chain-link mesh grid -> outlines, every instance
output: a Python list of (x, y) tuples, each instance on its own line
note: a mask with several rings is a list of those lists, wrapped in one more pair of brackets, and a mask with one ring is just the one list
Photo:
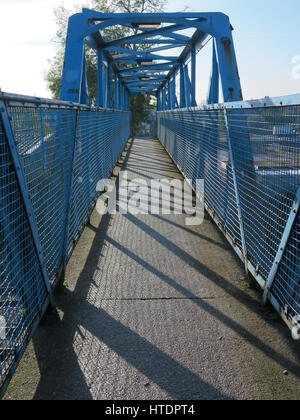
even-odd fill
[(19, 188), (15, 171), (2, 125), (0, 120), (0, 318), (1, 329), (0, 350), (0, 380), (5, 377), (12, 365), (26, 338), (26, 334), (30, 326), (41, 309), (47, 294), (43, 281), (37, 257), (35, 251), (30, 229)]
[[(300, 106), (289, 106), (238, 110), (228, 110), (229, 133), (233, 146), (237, 177), (239, 188), (248, 254), (248, 258), (255, 264), (259, 266), (262, 276), (267, 279), (276, 257), (281, 241), (300, 183)], [(300, 314), (299, 273), (299, 250), (296, 246), (300, 231), (296, 223), (279, 271), (273, 283), (272, 292), (279, 302), (287, 315), (294, 314)]]
[[(229, 233), (233, 241), (242, 249), (241, 234), (244, 233), (247, 258), (263, 278), (267, 280), (275, 260), (300, 183), (300, 105), (285, 106), (242, 108), (230, 108), (224, 109), (167, 111), (158, 113), (158, 136), (166, 148), (187, 177), (192, 179), (194, 186), (197, 177), (205, 180), (205, 202), (212, 212), (217, 215), (222, 224), (224, 232)], [(290, 237), (289, 242), (272, 287), (272, 293), (279, 303), (287, 316), (294, 317), (300, 314), (300, 258), (299, 254), (300, 222), (298, 217)], [(238, 204), (242, 220), (240, 225), (238, 217)], [(235, 189), (233, 175), (236, 181)]]
[(70, 164), (72, 152), (72, 145), (74, 138), (76, 111), (72, 110), (61, 110), (38, 108), (10, 107), (8, 111), (12, 117), (12, 124), (20, 155), (23, 163), (27, 186), (35, 213), (41, 243), (47, 268), (48, 278), (53, 278), (57, 272), (62, 262), (62, 246), (63, 230), (66, 220), (66, 198), (70, 180)]
[[(73, 241), (87, 216), (91, 212), (97, 195), (96, 186), (98, 181), (104, 177), (109, 177), (130, 135), (130, 113), (99, 110), (83, 110), (70, 106), (66, 108), (25, 106), (15, 105), (7, 106), (17, 148), (24, 171), (24, 179), (34, 211), (34, 218), (37, 224), (38, 238), (42, 248), (48, 277), (52, 283), (59, 274), (68, 255), (65, 245)], [(45, 309), (47, 293), (18, 181), (16, 175), (7, 137), (0, 119), (0, 294), (0, 388), (27, 342), (30, 330)]]
[(159, 137), (168, 151), (184, 173), (186, 177), (190, 179), (195, 187), (197, 179), (205, 179), (205, 186), (206, 202), (222, 222), (224, 227), (238, 246), (242, 246), (237, 207), (235, 197), (234, 185), (232, 169), (224, 114), (222, 111), (177, 111), (175, 112), (166, 112), (158, 114)]
[(92, 202), (96, 197), (96, 187), (99, 180), (107, 178), (110, 174), (130, 134), (129, 113), (97, 112), (82, 111), (80, 115), (78, 122), (76, 141), (71, 204), (71, 210), (68, 245), (70, 245), (74, 239), (79, 229), (81, 224), (88, 212)]

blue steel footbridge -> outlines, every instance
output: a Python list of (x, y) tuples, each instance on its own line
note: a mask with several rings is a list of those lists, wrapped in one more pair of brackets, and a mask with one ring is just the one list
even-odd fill
[[(83, 8), (82, 12), (70, 17), (66, 45), (60, 100), (48, 100), (0, 92), (0, 337), (0, 383), (4, 392), (27, 346), (49, 305), (54, 305), (53, 291), (64, 275), (67, 264), (90, 217), (100, 193), (96, 190), (98, 181), (110, 177), (132, 133), (131, 128), (130, 97), (138, 94), (151, 95), (157, 103), (156, 121), (157, 137), (181, 173), (195, 189), (198, 178), (205, 181), (204, 201), (206, 210), (228, 241), (244, 265), (247, 274), (253, 277), (262, 288), (265, 302), (270, 302), (291, 330), (294, 338), (299, 340), (300, 310), (300, 101), (300, 95), (244, 101), (233, 39), (233, 28), (228, 17), (221, 13), (183, 13), (105, 14)], [(210, 42), (212, 46), (212, 69), (206, 104), (199, 107), (196, 100), (197, 86), (197, 55)], [(88, 92), (85, 55), (86, 43), (94, 50), (98, 60), (98, 87), (96, 103), (92, 103)], [(107, 39), (108, 29), (113, 27), (127, 28), (126, 35), (116, 39)]]

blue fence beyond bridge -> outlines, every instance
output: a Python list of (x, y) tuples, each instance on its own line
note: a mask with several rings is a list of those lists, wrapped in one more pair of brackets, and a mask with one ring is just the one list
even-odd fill
[(300, 96), (295, 96), (257, 101), (231, 103), (200, 108), (172, 110), (158, 113), (158, 137), (179, 168), (195, 187), (197, 179), (205, 179), (205, 204), (207, 209), (245, 264), (247, 271), (251, 272), (265, 291), (264, 296), (265, 300), (269, 299), (285, 321), (293, 330), (295, 338), (299, 338), (298, 327), (300, 316), (300, 219), (299, 211), (300, 188)]
[(81, 232), (89, 217), (98, 196), (96, 186), (99, 180), (109, 177), (130, 135), (131, 113), (101, 109), (93, 109), (79, 105), (20, 97), (14, 97), (3, 94), (0, 98), (1, 117), (0, 122), (0, 300), (0, 388), (5, 389), (8, 380), (13, 373), (30, 337), (46, 309), (51, 298), (51, 292), (62, 273)]

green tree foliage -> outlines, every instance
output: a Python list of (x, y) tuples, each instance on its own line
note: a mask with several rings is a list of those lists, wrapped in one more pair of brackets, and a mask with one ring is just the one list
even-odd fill
[(132, 114), (132, 127), (133, 135), (139, 134), (139, 130), (141, 126), (141, 123), (150, 123), (149, 114), (150, 110), (154, 108), (156, 104), (153, 101), (149, 95), (138, 94), (131, 97), (130, 102), (130, 107)]
[[(50, 67), (45, 76), (48, 87), (54, 99), (58, 99), (60, 94), (65, 45), (66, 41), (68, 20), (69, 16), (76, 12), (80, 12), (83, 7), (87, 7), (103, 13), (152, 13), (162, 11), (164, 7), (163, 0), (109, 0), (91, 0), (90, 3), (79, 6), (72, 10), (68, 10), (63, 4), (54, 11), (57, 25), (57, 31), (55, 41), (57, 48), (56, 55), (50, 63)], [(141, 122), (147, 122), (149, 111), (151, 108), (151, 98), (146, 95), (137, 95), (131, 98), (131, 110), (134, 116), (134, 132), (138, 133), (138, 127)], [(86, 49), (86, 66), (89, 95), (92, 103), (95, 103), (97, 92), (97, 57), (93, 50), (87, 46)], [(129, 35), (133, 30), (136, 34), (136, 29), (132, 29), (118, 26), (106, 29), (104, 35), (106, 39), (117, 39)], [(139, 46), (139, 48), (148, 48), (150, 46)], [(134, 46), (129, 46), (126, 48), (138, 48)]]

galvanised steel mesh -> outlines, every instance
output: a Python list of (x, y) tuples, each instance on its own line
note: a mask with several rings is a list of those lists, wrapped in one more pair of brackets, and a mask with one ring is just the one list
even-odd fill
[(34, 209), (41, 243), (47, 268), (48, 275), (50, 279), (54, 277), (62, 262), (63, 231), (66, 222), (67, 196), (70, 179), (70, 164), (72, 156), (72, 143), (74, 142), (76, 115), (76, 110), (63, 110), (27, 107), (9, 107), (8, 111), (12, 117), (12, 125), (19, 151), (24, 167), (26, 182)]
[[(101, 110), (81, 109), (70, 105), (65, 107), (20, 105), (16, 104), (7, 105), (8, 112), (16, 146), (24, 171), (24, 181), (33, 207), (38, 233), (38, 239), (42, 247), (47, 273), (53, 286), (70, 254), (68, 247), (78, 236), (83, 224), (92, 210), (97, 198), (96, 184), (100, 179), (109, 177), (130, 135), (130, 113)], [(0, 119), (0, 290), (0, 388), (6, 381), (7, 376), (15, 366), (19, 356), (25, 348), (32, 329), (39, 321), (47, 306), (48, 295), (34, 243), (30, 226), (9, 146), (8, 138)], [(5, 323), (5, 339), (2, 339), (3, 333), (3, 319)]]
[(14, 168), (1, 121), (0, 122), (0, 248), (0, 307), (1, 327), (5, 329), (5, 333), (0, 340), (0, 383), (9, 371), (20, 351), (29, 329), (37, 315), (40, 313), (47, 294), (40, 270), (38, 259), (36, 255), (30, 229), (19, 188)]
[(120, 113), (96, 111), (92, 112), (84, 111), (80, 113), (77, 130), (75, 155), (73, 177), (73, 185), (71, 202), (71, 210), (68, 240), (69, 247), (74, 240), (86, 215), (88, 214), (91, 204), (97, 195), (96, 187), (99, 180), (107, 178), (113, 169), (118, 158), (125, 145), (124, 141), (128, 140), (130, 133), (130, 122), (128, 113)]
[[(224, 233), (229, 233), (233, 243), (238, 244), (242, 256), (244, 251), (249, 262), (258, 274), (266, 281), (274, 263), (300, 183), (300, 104), (291, 106), (263, 106), (248, 108), (229, 107), (217, 109), (198, 109), (158, 112), (158, 136), (186, 177), (192, 179), (194, 186), (197, 178), (205, 180), (205, 202), (208, 208), (220, 220)], [(271, 292), (283, 310), (286, 316), (291, 318), (300, 315), (300, 255), (299, 251), (300, 231), (300, 221), (298, 217), (291, 234), (288, 245), (272, 286)], [(242, 234), (245, 239), (245, 249), (242, 248)], [(241, 224), (238, 215), (238, 207), (241, 215)]]
[(276, 281), (273, 285), (273, 292), (284, 309), (290, 316), (299, 321), (300, 311), (300, 298), (299, 300), (300, 292), (300, 239), (300, 217), (299, 215), (293, 230), (285, 253), (278, 272)]
[(214, 212), (222, 222), (224, 227), (230, 234), (234, 242), (241, 247), (241, 236), (239, 224), (237, 206), (235, 197), (232, 167), (229, 155), (229, 151), (224, 112), (216, 110), (208, 111), (184, 111), (166, 112), (162, 112), (158, 113), (158, 134), (159, 138), (163, 143), (170, 154), (179, 166), (186, 177), (192, 181), (195, 188), (197, 179), (205, 179), (205, 185), (206, 203)]

